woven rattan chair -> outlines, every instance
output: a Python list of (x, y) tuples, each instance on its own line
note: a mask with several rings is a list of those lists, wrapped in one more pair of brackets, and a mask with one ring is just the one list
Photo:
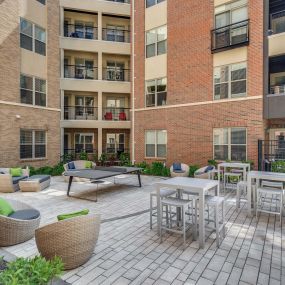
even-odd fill
[[(0, 246), (9, 246), (17, 244), (22, 243), (34, 237), (35, 231), (39, 226), (40, 222), (40, 217), (32, 220), (20, 220), (0, 215)], [(14, 200), (4, 199), (9, 202), (15, 211), (21, 210), (32, 209), (32, 207), (24, 203)]]
[[(80, 169), (85, 169), (85, 165), (86, 161), (84, 160), (75, 160), (77, 161), (73, 161), (75, 166), (77, 170)], [(81, 178), (77, 177), (73, 177), (73, 182), (85, 182), (89, 181), (89, 179)], [(64, 165), (64, 170), (66, 171), (70, 170), (68, 168), (68, 163), (67, 163), (65, 164)], [(64, 179), (65, 182), (69, 182), (69, 177), (63, 175)], [(92, 162), (92, 169), (96, 167), (96, 163)]]
[(189, 175), (189, 166), (187, 164), (183, 164), (182, 162), (181, 167), (183, 172), (178, 172), (180, 173), (173, 171), (173, 164), (170, 168), (171, 177), (188, 177)]
[(81, 216), (68, 219), (44, 226), (36, 230), (35, 238), (38, 249), (42, 256), (47, 259), (51, 259), (55, 256), (61, 257), (64, 264), (64, 268), (67, 270), (78, 267), (88, 261), (92, 255), (98, 238), (100, 227), (100, 216), (92, 214), (91, 215)]

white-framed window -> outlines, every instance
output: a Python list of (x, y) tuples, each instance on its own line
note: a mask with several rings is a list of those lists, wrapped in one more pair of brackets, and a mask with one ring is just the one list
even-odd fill
[(145, 155), (146, 157), (165, 158), (167, 154), (167, 131), (165, 130), (146, 130), (145, 133)]
[(164, 26), (150, 30), (146, 32), (146, 58), (152, 57), (158, 55), (165, 54), (167, 51), (167, 26)]
[(146, 0), (145, 4), (146, 6), (146, 8), (153, 6), (162, 2), (166, 0)]
[(27, 75), (21, 74), (20, 77), (20, 91), (21, 103), (34, 105), (38, 106), (42, 106), (46, 107), (46, 80)]
[(243, 161), (247, 159), (247, 129), (243, 127), (235, 127), (233, 128), (218, 128), (213, 130), (214, 159), (219, 160)]
[(20, 132), (20, 159), (31, 159), (46, 158), (46, 131), (42, 130), (21, 129)]
[(247, 62), (240, 62), (242, 63), (237, 63), (229, 65), (217, 67), (214, 68), (214, 100), (244, 97), (247, 95)]
[(80, 153), (82, 151), (89, 153), (93, 153), (94, 139), (94, 134), (92, 133), (75, 133), (75, 138), (74, 136), (75, 142), (75, 151), (76, 153)]
[(162, 78), (158, 79), (150, 80), (146, 81), (145, 92), (146, 99), (145, 101), (146, 107), (149, 107), (166, 105), (167, 95), (167, 78)]
[(125, 152), (125, 134), (123, 133), (107, 133), (106, 138), (106, 153), (110, 153), (112, 154)]
[(46, 54), (46, 30), (37, 25), (25, 19), (21, 18), (20, 19), (20, 47), (37, 53), (45, 56)]

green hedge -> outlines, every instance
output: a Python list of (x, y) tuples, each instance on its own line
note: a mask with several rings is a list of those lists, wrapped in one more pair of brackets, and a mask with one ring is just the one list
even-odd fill
[(35, 175), (42, 174), (54, 176), (61, 176), (64, 171), (63, 163), (59, 163), (53, 167), (47, 166), (38, 168), (30, 167), (30, 176)]
[(276, 162), (272, 162), (271, 166), (271, 170), (272, 172), (276, 172), (285, 173), (285, 161), (274, 161)]

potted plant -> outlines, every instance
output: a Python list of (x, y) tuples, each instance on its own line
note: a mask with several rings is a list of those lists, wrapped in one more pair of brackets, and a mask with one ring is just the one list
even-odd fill
[(1, 272), (0, 270), (0, 284), (15, 285), (21, 284), (22, 285), (28, 285), (32, 284), (43, 285), (68, 284), (58, 278), (62, 273), (64, 267), (61, 258), (57, 257), (49, 261), (44, 258), (40, 256), (37, 256), (33, 258), (17, 258), (16, 260), (6, 264), (4, 270)]

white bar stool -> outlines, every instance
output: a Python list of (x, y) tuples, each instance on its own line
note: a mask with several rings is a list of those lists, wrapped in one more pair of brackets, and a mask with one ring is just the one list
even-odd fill
[[(208, 195), (206, 195), (205, 198), (205, 203), (208, 209), (209, 212), (211, 208), (213, 208), (214, 212), (214, 220), (210, 220), (209, 218), (209, 214), (208, 212), (208, 217), (207, 221), (209, 222), (213, 222), (214, 223), (214, 227), (207, 226), (207, 228), (211, 229), (216, 231), (216, 239), (217, 247), (221, 246), (220, 245), (220, 241), (221, 231), (223, 235), (223, 239), (225, 236), (225, 212), (224, 197)], [(221, 205), (221, 217), (219, 214), (219, 209)]]
[[(162, 218), (161, 225), (160, 240), (162, 243), (162, 230), (163, 230), (180, 234), (184, 235), (183, 236), (183, 244), (185, 248), (186, 236), (186, 232), (191, 228), (193, 228), (193, 234), (194, 240), (196, 240), (197, 232), (197, 216), (196, 214), (194, 218), (192, 215), (192, 224), (186, 222), (186, 213), (189, 207), (193, 206), (193, 200), (186, 200), (177, 198), (169, 197), (168, 198), (164, 198), (162, 201), (162, 206), (166, 206), (169, 210), (167, 211), (170, 216), (170, 223), (166, 224), (163, 223), (163, 219)], [(177, 207), (181, 212), (181, 219), (182, 223), (181, 227), (180, 224), (178, 220), (174, 221), (176, 223), (173, 223), (172, 216), (173, 218), (172, 211), (172, 207), (174, 207), (176, 212)], [(177, 220), (179, 215), (175, 215)], [(173, 228), (173, 224), (175, 225)]]
[[(154, 191), (150, 193), (150, 229), (152, 229), (153, 221), (153, 217), (157, 217), (157, 211), (154, 211), (154, 205), (153, 200), (157, 198), (157, 193), (158, 192)], [(160, 189), (160, 196), (162, 199), (170, 196), (178, 194), (176, 190), (172, 190), (164, 188), (165, 189)], [(165, 214), (168, 216), (168, 213)], [(166, 210), (167, 212), (167, 209)]]
[[(224, 192), (227, 188), (236, 189), (237, 189), (237, 183), (241, 180), (242, 174), (243, 173), (236, 172), (238, 173), (234, 172), (225, 172), (224, 175)], [(237, 181), (236, 183), (229, 183), (230, 181), (230, 177), (234, 177), (238, 180)]]

